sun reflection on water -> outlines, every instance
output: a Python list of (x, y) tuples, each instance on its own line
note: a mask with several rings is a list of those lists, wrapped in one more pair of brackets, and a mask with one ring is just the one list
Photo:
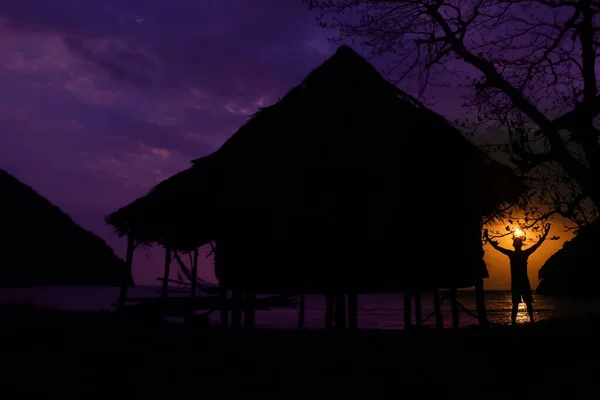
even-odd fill
[[(517, 323), (529, 323), (529, 316), (527, 312), (526, 304), (522, 302), (522, 303), (519, 304), (517, 317), (516, 320)], [(535, 306), (534, 308), (534, 320), (535, 318)]]

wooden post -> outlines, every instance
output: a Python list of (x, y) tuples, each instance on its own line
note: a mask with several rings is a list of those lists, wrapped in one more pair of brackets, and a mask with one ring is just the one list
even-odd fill
[(196, 295), (197, 287), (197, 278), (198, 256), (198, 251), (197, 247), (194, 251), (194, 253), (192, 263), (192, 268), (191, 272), (192, 274), (191, 291), (191, 295), (192, 299), (195, 299)]
[(171, 252), (170, 248), (166, 247), (165, 248), (165, 263), (163, 281), (162, 294), (162, 298), (164, 301), (167, 297), (168, 291), (168, 281), (170, 273), (171, 253)]
[(456, 288), (451, 288), (449, 292), (449, 295), (451, 304), (452, 320), (452, 325), (454, 329), (459, 328), (459, 311), (458, 307), (457, 290)]
[(358, 327), (357, 315), (358, 311), (358, 294), (353, 292), (348, 294), (348, 324), (350, 329), (357, 329)]
[(478, 320), (479, 324), (483, 326), (487, 326), (488, 324), (485, 301), (484, 292), (483, 279), (479, 279), (476, 281), (475, 288), (476, 304)]
[(228, 296), (227, 289), (221, 285), (219, 287), (219, 294), (221, 307), (220, 311), (221, 319), (221, 326), (225, 328), (228, 327), (228, 317), (229, 317), (227, 308)]
[(411, 329), (412, 325), (411, 300), (411, 293), (409, 292), (405, 292), (404, 295), (404, 330)]
[(438, 329), (442, 329), (443, 327), (443, 319), (441, 311), (441, 303), (440, 299), (439, 290), (437, 289), (433, 291), (434, 301), (434, 311), (436, 324), (436, 328)]
[(346, 312), (346, 303), (344, 294), (339, 294), (336, 296), (334, 316), (335, 320), (335, 329), (344, 329), (347, 327)]
[(232, 328), (240, 328), (242, 324), (241, 325), (242, 315), (242, 291), (239, 289), (232, 289), (232, 302), (231, 325)]
[(135, 246), (134, 240), (132, 236), (128, 235), (126, 255), (123, 277), (117, 303), (117, 311), (122, 311), (124, 307), (129, 286), (131, 282), (130, 280), (132, 273), (132, 267), (133, 257)]
[(256, 311), (255, 306), (256, 294), (249, 292), (245, 292), (244, 301), (245, 305), (244, 312), (244, 328), (254, 328), (255, 314)]
[(247, 316), (248, 306), (249, 293), (244, 291), (242, 291), (240, 295), (240, 299), (241, 303), (240, 308), (241, 312), (240, 321), (240, 326), (242, 326), (246, 327), (246, 323), (248, 322)]
[(415, 317), (417, 329), (422, 327), (422, 313), (421, 296), (421, 292), (416, 292), (414, 298), (415, 296)]
[(299, 311), (298, 322), (298, 326), (299, 330), (304, 328), (305, 318), (305, 295), (303, 292), (300, 297)]
[(220, 318), (221, 322), (220, 324), (222, 328), (227, 328), (229, 324), (228, 301), (228, 292), (226, 287), (223, 283), (222, 249), (218, 243), (222, 243), (215, 240), (215, 246), (213, 246), (211, 242), (212, 251), (214, 254), (214, 265), (215, 275), (219, 283), (219, 288)]
[(325, 328), (330, 330), (333, 326), (333, 319), (335, 303), (335, 296), (328, 293), (325, 297), (326, 302), (325, 319)]

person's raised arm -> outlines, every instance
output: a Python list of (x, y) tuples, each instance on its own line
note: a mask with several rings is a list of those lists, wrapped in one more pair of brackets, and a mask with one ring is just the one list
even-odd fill
[(504, 247), (499, 246), (497, 241), (492, 241), (489, 237), (487, 228), (484, 232), (484, 236), (486, 240), (493, 248), (502, 253), (508, 256), (512, 253), (512, 251), (508, 249), (502, 248)]
[(531, 254), (537, 250), (545, 240), (549, 233), (551, 225), (547, 223), (544, 227), (544, 232), (542, 236), (539, 241), (530, 248), (526, 250), (525, 251), (530, 254)]

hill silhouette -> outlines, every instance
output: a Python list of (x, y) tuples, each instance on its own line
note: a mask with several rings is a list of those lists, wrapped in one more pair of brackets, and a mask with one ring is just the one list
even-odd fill
[(77, 224), (66, 214), (42, 196), (7, 172), (0, 169), (0, 255), (0, 287), (27, 287), (39, 285), (116, 285), (120, 283), (125, 272), (124, 263), (102, 239)]
[(539, 272), (540, 283), (536, 290), (537, 293), (546, 295), (555, 296), (583, 297), (600, 295), (597, 284), (600, 280), (600, 270), (597, 266), (600, 262), (600, 254), (596, 246), (600, 240), (600, 221), (596, 221), (580, 231), (580, 233), (571, 240), (564, 243), (563, 247), (548, 259)]

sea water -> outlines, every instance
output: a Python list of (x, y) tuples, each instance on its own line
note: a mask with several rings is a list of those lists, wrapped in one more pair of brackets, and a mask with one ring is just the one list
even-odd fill
[[(6, 304), (13, 303), (29, 304), (34, 306), (69, 311), (102, 311), (113, 310), (119, 291), (117, 287), (39, 287), (35, 288), (0, 288), (0, 303)], [(360, 328), (377, 329), (403, 329), (403, 297), (399, 294), (365, 294), (358, 297), (358, 323)], [(534, 294), (534, 307), (536, 320), (583, 315), (600, 312), (600, 300), (583, 300), (564, 298), (553, 298)], [(274, 308), (268, 311), (257, 311), (255, 323), (256, 327), (294, 329), (298, 324), (298, 310), (293, 308)], [(491, 322), (504, 324), (509, 323), (512, 304), (510, 291), (486, 291), (485, 296), (488, 318)], [(305, 305), (305, 328), (319, 329), (324, 327), (324, 313), (325, 303), (323, 295), (307, 295)], [(433, 309), (433, 297), (425, 293), (422, 297), (422, 319), (429, 317), (422, 325), (435, 326), (435, 319), (432, 315)], [(129, 290), (128, 297), (156, 297), (160, 295), (160, 288), (152, 286), (137, 286)], [(475, 297), (473, 291), (459, 291), (458, 300), (468, 310), (475, 314)], [(450, 304), (447, 299), (442, 302), (442, 312), (445, 326), (451, 326)], [(461, 309), (460, 316), (460, 326), (468, 326), (477, 322), (473, 316)], [(524, 304), (520, 304), (517, 322), (528, 322), (528, 317)], [(219, 313), (213, 313), (210, 319), (212, 323), (219, 323)], [(171, 296), (183, 296), (182, 289), (172, 291)], [(414, 309), (412, 315), (415, 320)]]

